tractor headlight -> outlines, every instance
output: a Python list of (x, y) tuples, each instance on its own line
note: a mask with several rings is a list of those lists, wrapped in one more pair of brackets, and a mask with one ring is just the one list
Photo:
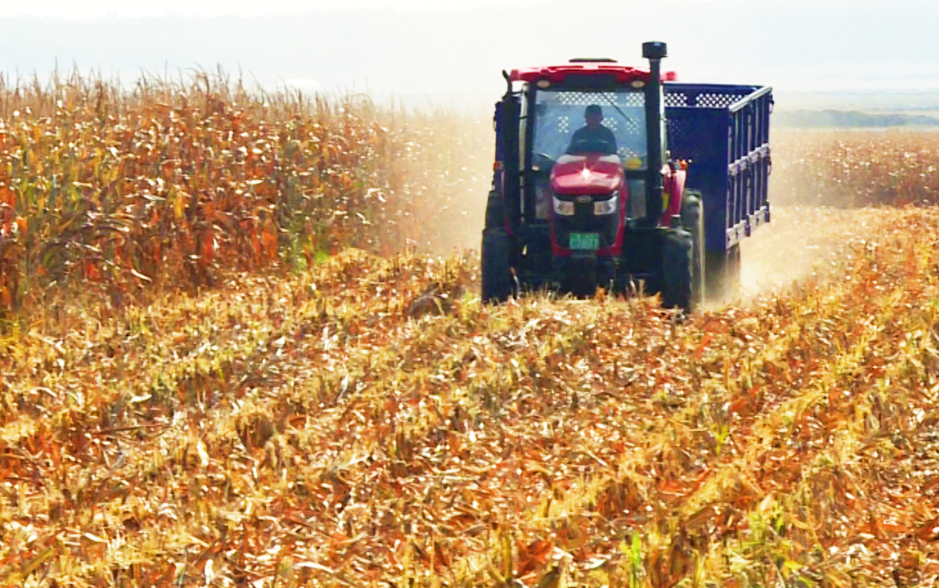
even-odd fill
[(575, 207), (573, 202), (560, 200), (556, 197), (553, 197), (553, 209), (555, 214), (563, 216), (573, 216), (575, 213)]
[(594, 215), (598, 216), (612, 214), (617, 211), (618, 197), (615, 195), (607, 200), (597, 201), (594, 202)]

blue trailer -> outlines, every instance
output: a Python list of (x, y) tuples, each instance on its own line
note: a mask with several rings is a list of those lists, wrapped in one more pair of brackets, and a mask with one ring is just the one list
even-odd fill
[(773, 108), (772, 88), (766, 86), (671, 83), (664, 83), (665, 112), (668, 144), (673, 159), (688, 161), (686, 185), (702, 194), (705, 222), (705, 242), (710, 288), (715, 298), (726, 295), (728, 286), (739, 280), (740, 262), (739, 243), (760, 225), (770, 221), (770, 205), (768, 199), (769, 178), (771, 171), (771, 152), (769, 138), (770, 118)]
[(769, 87), (676, 83), (661, 72), (661, 61), (666, 55), (665, 43), (644, 43), (643, 56), (650, 61), (648, 70), (621, 65), (609, 59), (578, 59), (562, 65), (503, 72), (508, 88), (495, 110), (496, 158), (482, 241), (482, 295), (486, 301), (501, 301), (526, 289), (549, 288), (588, 296), (600, 288), (626, 293), (640, 289), (661, 294), (664, 306), (691, 311), (707, 297), (721, 299), (739, 278), (739, 242), (771, 217), (767, 197), (770, 167), (769, 122), (773, 98)]

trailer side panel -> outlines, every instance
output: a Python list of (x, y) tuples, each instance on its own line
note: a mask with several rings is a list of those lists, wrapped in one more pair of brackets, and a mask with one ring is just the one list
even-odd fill
[(665, 97), (668, 138), (672, 159), (688, 161), (688, 187), (701, 191), (704, 197), (706, 248), (713, 251), (726, 251), (770, 218), (768, 195), (768, 178), (770, 170), (769, 119), (772, 108), (772, 95), (770, 87), (702, 84), (666, 83)]

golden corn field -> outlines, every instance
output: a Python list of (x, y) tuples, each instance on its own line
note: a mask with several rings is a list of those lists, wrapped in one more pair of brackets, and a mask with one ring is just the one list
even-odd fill
[(367, 97), (351, 95), (332, 101), (297, 94), (257, 95), (225, 77), (202, 74), (183, 84), (141, 77), (129, 95), (116, 83), (76, 76), (11, 88), (0, 79), (0, 309), (47, 302), (49, 296), (80, 287), (123, 301), (141, 289), (214, 285), (223, 271), (304, 267), (349, 245), (385, 254), (411, 247), (442, 250), (464, 245), (465, 227), (479, 225), (482, 214), (474, 188), (491, 178), (490, 120), (458, 116), (446, 111), (414, 112), (376, 107)]
[(491, 167), (491, 125), (485, 116), (384, 108), (356, 95), (334, 100), (246, 92), (237, 82), (205, 75), (182, 84), (144, 78), (128, 93), (102, 80), (72, 77), (50, 83), (0, 87), (0, 240), (3, 319), (0, 406), (0, 586), (138, 586), (650, 587), (931, 586), (939, 583), (939, 279), (939, 148), (930, 133), (788, 132), (774, 136), (774, 225), (763, 228), (744, 246), (744, 282), (736, 303), (677, 322), (651, 298), (575, 300), (531, 296), (494, 308), (478, 299), (476, 247)]

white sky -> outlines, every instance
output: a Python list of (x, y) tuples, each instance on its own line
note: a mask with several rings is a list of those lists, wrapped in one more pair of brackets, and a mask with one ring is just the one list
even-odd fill
[(780, 90), (939, 90), (939, 43), (935, 42), (934, 23), (939, 22), (939, 2), (931, 0), (603, 0), (133, 0), (0, 0), (0, 73), (19, 76), (77, 66), (132, 80), (142, 71), (173, 73), (198, 68), (239, 71), (263, 83), (286, 82), (308, 89), (354, 89), (401, 95), (479, 97), (488, 101), (501, 89), (500, 70), (562, 61), (574, 56), (608, 56), (639, 64), (640, 42), (654, 39), (669, 42), (667, 68), (678, 70), (680, 80), (722, 83), (766, 83)]
[(328, 11), (357, 9), (402, 10), (448, 10), (490, 6), (535, 4), (537, 0), (279, 0), (160, 0), (154, 1), (102, 0), (55, 0), (25, 1), (5, 0), (0, 5), (0, 17), (35, 16), (86, 19), (111, 15), (123, 17), (146, 17), (176, 15), (201, 17), (224, 16), (252, 16), (293, 14), (314, 11)]

